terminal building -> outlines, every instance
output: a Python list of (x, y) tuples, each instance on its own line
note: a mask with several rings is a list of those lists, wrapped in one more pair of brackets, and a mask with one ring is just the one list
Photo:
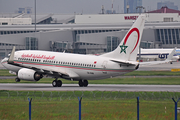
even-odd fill
[[(37, 15), (36, 20), (36, 25), (35, 22), (34, 15), (30, 14), (21, 14), (12, 14), (10, 15), (6, 14), (0, 15), (0, 59), (1, 59), (8, 55), (11, 51), (13, 46), (16, 46), (16, 50), (40, 50), (62, 52), (64, 51), (73, 53), (84, 54), (99, 54), (111, 51), (115, 49), (123, 38), (127, 32), (139, 15), (138, 13), (128, 14), (102, 14), (80, 15), (59, 15), (53, 14), (41, 15)], [(142, 13), (146, 14), (147, 18), (142, 38), (141, 48), (167, 48), (180, 47), (180, 18), (179, 13)], [(22, 19), (13, 23), (12, 20), (8, 20), (14, 18), (22, 18)], [(5, 15), (7, 20), (4, 20), (3, 20)], [(11, 23), (8, 22), (11, 21)]]

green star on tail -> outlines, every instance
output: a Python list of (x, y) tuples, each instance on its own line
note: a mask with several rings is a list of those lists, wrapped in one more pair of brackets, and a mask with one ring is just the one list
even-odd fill
[(126, 55), (126, 48), (129, 46), (125, 46), (123, 42), (123, 45), (120, 45), (121, 51), (120, 53), (124, 52)]

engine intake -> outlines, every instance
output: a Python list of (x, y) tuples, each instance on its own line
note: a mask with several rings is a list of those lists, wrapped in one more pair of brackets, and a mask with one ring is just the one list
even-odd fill
[(18, 78), (23, 80), (32, 81), (38, 81), (42, 78), (42, 74), (40, 74), (33, 70), (31, 69), (23, 68), (19, 70), (18, 73)]

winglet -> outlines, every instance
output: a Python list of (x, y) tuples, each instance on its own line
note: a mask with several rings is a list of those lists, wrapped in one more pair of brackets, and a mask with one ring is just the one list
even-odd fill
[(172, 61), (172, 58), (177, 48), (175, 47), (169, 55), (168, 58), (164, 61)]
[(15, 47), (14, 45), (12, 51), (8, 60), (8, 63), (13, 63), (14, 61), (14, 55), (15, 51)]

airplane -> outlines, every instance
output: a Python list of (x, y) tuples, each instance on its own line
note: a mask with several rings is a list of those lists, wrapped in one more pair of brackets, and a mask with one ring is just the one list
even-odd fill
[[(53, 87), (62, 87), (62, 81), (57, 78), (63, 78), (69, 80), (75, 81), (79, 81), (78, 83), (80, 87), (88, 87), (88, 80), (95, 80), (109, 78), (121, 75), (139, 69), (139, 62), (136, 61), (137, 54), (139, 46), (143, 32), (145, 20), (145, 15), (140, 15), (137, 20), (136, 20), (119, 45), (114, 51), (98, 56), (86, 55), (67, 53), (52, 52), (36, 50), (27, 50), (15, 51), (15, 47), (13, 47), (12, 51), (9, 57), (3, 59), (1, 62), (4, 67), (16, 73), (17, 77), (14, 81), (18, 82), (21, 80), (34, 81), (38, 81), (45, 76), (49, 76), (55, 78), (52, 82)], [(166, 62), (170, 61), (169, 58)]]
[[(168, 55), (171, 53), (173, 49), (142, 49), (142, 47), (140, 51), (141, 53), (141, 58), (154, 58), (167, 59)], [(172, 58), (173, 61), (177, 61), (179, 58), (178, 54), (180, 54), (180, 49), (176, 49), (175, 53)], [(138, 52), (138, 57), (139, 55), (139, 50)]]

